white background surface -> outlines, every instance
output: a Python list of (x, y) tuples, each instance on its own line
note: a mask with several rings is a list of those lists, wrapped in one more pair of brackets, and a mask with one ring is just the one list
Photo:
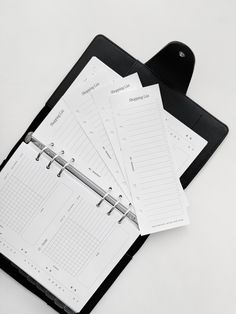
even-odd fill
[[(165, 0), (148, 0), (144, 1), (132, 0), (118, 1), (106, 0), (62, 1), (56, 0), (24, 1), (0, 0), (0, 161), (4, 158), (63, 78), (96, 34), (103, 33), (138, 59), (144, 62), (170, 41), (175, 40), (183, 41), (192, 48), (196, 57), (196, 66), (188, 95), (230, 127), (230, 134), (204, 168), (187, 189), (187, 194), (191, 204), (190, 213), (191, 223), (188, 227), (152, 235), (92, 312), (95, 314), (117, 313), (180, 314), (234, 314), (236, 310), (236, 209), (235, 201), (236, 185), (236, 103), (235, 99), (236, 55), (235, 33), (236, 29), (236, 0), (182, 0), (177, 1)], [(25, 289), (0, 270), (0, 313), (51, 314), (55, 312), (39, 299)]]

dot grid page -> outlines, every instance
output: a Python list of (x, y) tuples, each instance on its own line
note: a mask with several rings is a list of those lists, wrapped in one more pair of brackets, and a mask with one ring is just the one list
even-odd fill
[(164, 109), (164, 117), (167, 124), (168, 134), (173, 152), (173, 154), (176, 164), (177, 170), (180, 177), (191, 164), (207, 144), (207, 141), (200, 136), (189, 128), (184, 124), (169, 113)]
[(168, 138), (166, 125), (163, 116), (163, 108), (158, 84), (111, 97), (116, 125), (122, 149), (123, 156), (129, 182), (131, 188), (137, 216), (140, 228), (141, 234), (147, 234), (185, 225), (188, 224), (188, 217), (186, 209), (186, 202), (183, 190), (181, 186), (171, 152), (171, 147)]
[(28, 144), (22, 143), (0, 174), (0, 241), (5, 244), (1, 247), (0, 252), (45, 287), (52, 293), (75, 311), (80, 311), (84, 305), (133, 243), (139, 235), (138, 229), (129, 219), (125, 219), (122, 224), (118, 224), (121, 214), (115, 211), (110, 217), (106, 214), (111, 208), (105, 201), (100, 208), (96, 207), (99, 197), (66, 171), (60, 178), (56, 177), (61, 167), (54, 162), (49, 170), (45, 168), (50, 159), (43, 154), (39, 161), (34, 160), (39, 151), (32, 143)]

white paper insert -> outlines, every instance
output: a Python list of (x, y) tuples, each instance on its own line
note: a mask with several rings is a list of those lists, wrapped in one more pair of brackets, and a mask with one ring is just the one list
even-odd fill
[(163, 108), (158, 85), (156, 85), (118, 95), (111, 98), (123, 155), (126, 169), (132, 193), (141, 233), (146, 234), (184, 225), (188, 223), (188, 218), (186, 208), (186, 204), (183, 197), (183, 192), (172, 157), (165, 122), (163, 118)]
[(123, 175), (127, 182), (127, 178), (124, 165), (123, 160), (121, 149), (119, 142), (119, 139), (117, 135), (115, 123), (112, 113), (112, 107), (110, 101), (110, 97), (129, 90), (133, 90), (142, 87), (140, 80), (137, 74), (134, 74), (124, 78), (116, 81), (112, 84), (107, 85), (102, 87), (98, 89), (92, 93), (93, 98), (100, 115), (103, 125), (104, 130), (116, 157), (119, 164), (119, 166), (122, 171)]

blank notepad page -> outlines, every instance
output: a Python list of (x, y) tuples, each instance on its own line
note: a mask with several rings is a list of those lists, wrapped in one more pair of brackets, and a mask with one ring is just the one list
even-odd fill
[(179, 181), (176, 169), (171, 152), (167, 131), (163, 116), (163, 109), (158, 85), (152, 86), (118, 95), (111, 98), (118, 133), (120, 140), (125, 165), (132, 193), (141, 233), (146, 234), (184, 225), (188, 223), (188, 219), (186, 211), (186, 203), (183, 196), (183, 191)]

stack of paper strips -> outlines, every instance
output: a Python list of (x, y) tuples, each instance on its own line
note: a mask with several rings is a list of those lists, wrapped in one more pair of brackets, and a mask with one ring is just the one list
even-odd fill
[(122, 196), (122, 201), (125, 205), (132, 204), (132, 210), (136, 213), (141, 235), (148, 234), (185, 225), (189, 222), (187, 211), (188, 203), (180, 183), (179, 178), (204, 147), (206, 145), (206, 141), (164, 110), (158, 85), (143, 87), (137, 73), (123, 78), (95, 57), (93, 57), (34, 134), (45, 143), (54, 142), (58, 149), (62, 149), (70, 156), (75, 156), (75, 166), (105, 190), (112, 186), (112, 193), (115, 197)]

